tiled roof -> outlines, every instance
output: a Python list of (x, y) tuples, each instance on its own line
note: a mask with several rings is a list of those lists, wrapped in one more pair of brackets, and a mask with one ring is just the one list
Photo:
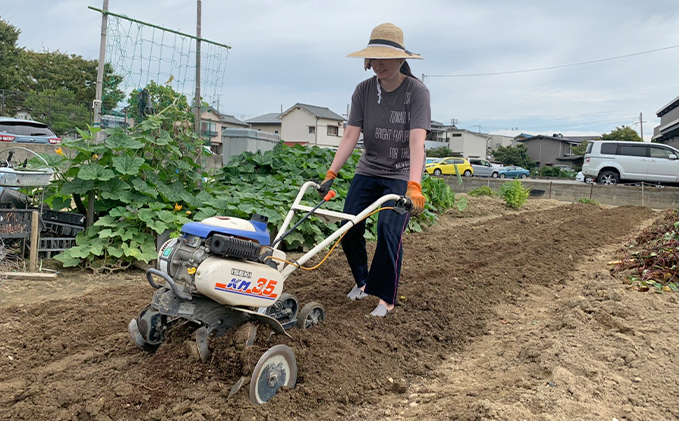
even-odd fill
[(236, 125), (240, 125), (246, 127), (250, 126), (249, 125), (249, 124), (233, 116), (224, 114), (221, 114), (221, 120), (222, 122)]
[(280, 118), (284, 116), (294, 109), (299, 108), (304, 110), (316, 117), (321, 118), (340, 121), (344, 121), (346, 119), (344, 117), (332, 111), (326, 107), (322, 107), (299, 103), (298, 103), (293, 106), (280, 115)]
[(281, 120), (277, 117), (281, 114), (279, 113), (269, 113), (260, 116), (245, 120), (249, 124), (281, 124)]

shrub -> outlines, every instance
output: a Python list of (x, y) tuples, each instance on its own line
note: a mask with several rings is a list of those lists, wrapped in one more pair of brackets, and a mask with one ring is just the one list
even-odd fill
[(489, 196), (493, 197), (497, 194), (487, 186), (482, 186), (480, 187), (470, 191), (468, 195), (473, 197), (484, 196)]
[(599, 205), (599, 202), (596, 201), (588, 198), (581, 198), (577, 200), (577, 203), (582, 203), (586, 204)]
[(530, 193), (530, 189), (526, 187), (521, 184), (520, 180), (515, 180), (511, 182), (506, 182), (501, 185), (499, 192), (500, 197), (504, 199), (507, 205), (515, 209), (519, 209), (527, 200)]

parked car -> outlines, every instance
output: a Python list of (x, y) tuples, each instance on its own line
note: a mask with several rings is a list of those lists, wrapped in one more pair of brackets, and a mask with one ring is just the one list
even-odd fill
[(447, 157), (438, 162), (426, 165), (426, 172), (431, 175), (456, 175), (456, 167), (459, 174), (466, 177), (471, 177), (474, 171), (468, 160), (464, 158), (456, 157)]
[(426, 164), (436, 163), (442, 160), (444, 158), (430, 157), (426, 157)]
[(583, 172), (586, 177), (591, 177), (601, 184), (616, 184), (621, 181), (663, 183), (678, 183), (679, 168), (678, 161), (679, 154), (678, 150), (667, 145), (662, 144), (624, 141), (595, 141), (588, 144), (584, 157)]
[(588, 183), (592, 183), (593, 181), (593, 179), (584, 175), (582, 171), (580, 171), (576, 174), (575, 179), (575, 181)]
[(475, 158), (467, 158), (473, 168), (474, 176), (482, 177), (486, 177), (497, 178), (501, 167), (495, 166), (488, 161), (483, 159)]
[(0, 117), (0, 142), (28, 143), (39, 144), (50, 144), (54, 145), (59, 144), (61, 140), (46, 124), (35, 121), (4, 117)]
[(515, 166), (507, 166), (499, 169), (499, 178), (519, 178), (524, 179), (530, 176), (530, 171), (521, 167)]

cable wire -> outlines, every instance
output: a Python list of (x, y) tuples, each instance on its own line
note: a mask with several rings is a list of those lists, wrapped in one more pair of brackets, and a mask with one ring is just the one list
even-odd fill
[(492, 76), (510, 74), (514, 74), (532, 72), (547, 70), (551, 70), (569, 67), (584, 65), (619, 59), (657, 52), (674, 48), (678, 48), (680, 45), (674, 45), (657, 49), (640, 52), (619, 56), (595, 60), (570, 64), (522, 70), (499, 72), (483, 73), (470, 74), (454, 75), (423, 75), (430, 78), (441, 77), (467, 77), (488, 76)]

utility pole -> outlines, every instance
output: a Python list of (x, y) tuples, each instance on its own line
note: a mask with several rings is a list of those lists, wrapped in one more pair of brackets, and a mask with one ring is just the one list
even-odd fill
[[(106, 36), (108, 20), (108, 14), (109, 0), (103, 0), (102, 15), (102, 20), (100, 38), (100, 47), (96, 85), (95, 99), (93, 102), (93, 127), (101, 127), (102, 100), (103, 92), (103, 80), (105, 64), (106, 46)], [(86, 227), (90, 227), (94, 223), (95, 199), (94, 191), (90, 191), (88, 195), (88, 202), (86, 218)], [(95, 133), (95, 143), (99, 143), (102, 132)]]
[[(195, 71), (196, 75), (194, 105), (195, 106), (194, 125), (195, 132), (200, 140), (200, 144), (197, 153), (197, 162), (202, 171), (203, 140), (201, 137), (201, 121), (200, 117), (201, 113), (200, 84), (201, 68), (201, 19), (201, 0), (197, 0), (197, 7), (196, 46), (196, 67)], [(198, 182), (199, 187), (202, 185), (200, 178)]]
[(640, 136), (644, 143), (643, 130), (643, 126), (642, 113), (641, 111), (639, 116), (640, 126)]

